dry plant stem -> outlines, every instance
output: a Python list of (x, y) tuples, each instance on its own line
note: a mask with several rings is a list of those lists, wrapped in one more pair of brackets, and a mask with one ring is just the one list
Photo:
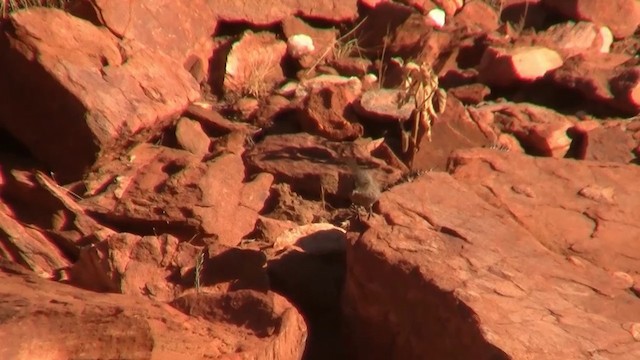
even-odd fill
[(242, 96), (251, 96), (259, 100), (269, 94), (270, 89), (265, 79), (276, 69), (272, 64), (272, 58), (256, 58), (249, 66), (250, 69), (246, 75), (246, 87), (242, 91)]
[(331, 46), (327, 47), (326, 49), (318, 59), (305, 73), (305, 75), (309, 75), (327, 56), (329, 52), (333, 50), (337, 44), (350, 36), (364, 23), (368, 17), (364, 17), (356, 26), (348, 32), (334, 41)]
[[(439, 88), (438, 76), (433, 71), (431, 67), (427, 64), (418, 65), (412, 62), (403, 65), (404, 79), (398, 101), (398, 107), (401, 107), (413, 99), (415, 106), (412, 116), (414, 122), (410, 141), (412, 142), (414, 155), (418, 148), (418, 137), (420, 129), (425, 129), (429, 142), (432, 139), (431, 128), (433, 122), (436, 117), (443, 112), (446, 105), (446, 92)], [(405, 147), (405, 140), (403, 137), (403, 150)], [(406, 146), (407, 150), (410, 146)]]
[(200, 251), (200, 253), (196, 256), (195, 273), (194, 286), (196, 290), (197, 293), (200, 293), (201, 279), (201, 274), (203, 266), (204, 258), (204, 251)]
[(525, 26), (526, 20), (528, 13), (529, 5), (529, 1), (526, 1), (525, 4), (525, 8), (524, 13), (519, 22), (517, 25), (516, 32), (519, 34), (523, 31)]
[(378, 70), (378, 82), (379, 88), (382, 88), (384, 81), (384, 76), (386, 73), (386, 68), (384, 64), (386, 52), (387, 47), (389, 42), (390, 27), (391, 26), (387, 25), (386, 33), (383, 39), (383, 46), (380, 61), (380, 67)]

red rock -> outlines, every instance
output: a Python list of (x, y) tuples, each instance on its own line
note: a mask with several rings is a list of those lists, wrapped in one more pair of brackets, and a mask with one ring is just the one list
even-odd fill
[(535, 35), (534, 43), (543, 46), (553, 49), (559, 52), (565, 59), (583, 53), (595, 53), (608, 51), (601, 51), (605, 42), (601, 32), (601, 27), (589, 22), (579, 22), (577, 23), (563, 23), (552, 26), (543, 32), (539, 33)]
[(187, 114), (200, 122), (207, 133), (218, 134), (218, 135), (225, 134), (232, 132), (241, 132), (247, 134), (253, 134), (259, 130), (248, 124), (230, 121), (214, 110), (204, 108), (192, 103), (187, 109)]
[(357, 57), (344, 57), (342, 58), (338, 58), (331, 61), (331, 66), (337, 70), (340, 75), (345, 76), (351, 76), (362, 77), (366, 75), (369, 70), (372, 66), (371, 60), (363, 58)]
[(0, 243), (0, 257), (23, 265), (43, 277), (59, 279), (64, 278), (62, 271), (70, 265), (73, 258), (78, 255), (79, 248), (101, 240), (111, 235), (114, 231), (93, 220), (77, 202), (78, 195), (71, 190), (60, 186), (50, 177), (39, 171), (34, 171), (35, 164), (30, 164), (3, 156), (0, 177), (0, 231), (3, 239)]
[(357, 0), (332, 0), (319, 3), (307, 0), (266, 0), (259, 3), (249, 4), (242, 0), (216, 0), (211, 2), (211, 6), (216, 10), (216, 14), (219, 20), (230, 22), (243, 22), (259, 26), (268, 25), (272, 25), (283, 20), (292, 15), (300, 15), (306, 18), (329, 21), (335, 23), (354, 20), (357, 16)]
[[(0, 90), (2, 101), (0, 117), (5, 128), (34, 154), (65, 180), (78, 179), (95, 160), (100, 152), (112, 150), (136, 134), (143, 140), (175, 119), (189, 103), (199, 97), (198, 85), (190, 74), (165, 55), (132, 43), (121, 43), (106, 31), (60, 10), (45, 8), (32, 8), (11, 14), (12, 30), (6, 30), (0, 42), (0, 71), (4, 80)], [(44, 99), (37, 107), (33, 106), (33, 98)], [(52, 27), (66, 31), (51, 31)], [(21, 121), (7, 121), (18, 117)]]
[[(344, 164), (344, 157), (349, 156), (361, 159), (361, 164), (368, 164), (377, 168), (372, 170), (373, 176), (383, 188), (400, 180), (401, 174), (399, 170), (384, 163), (380, 159), (372, 158), (370, 154), (356, 144), (328, 141), (322, 138), (303, 133), (297, 134), (271, 135), (246, 152), (245, 158), (249, 171), (255, 171), (266, 172), (274, 175), (276, 182), (286, 182), (290, 184), (292, 190), (299, 194), (315, 198), (320, 198), (322, 188), (326, 197), (337, 197), (344, 200), (348, 199), (351, 190), (349, 186), (350, 171)], [(294, 154), (305, 154), (303, 157)]]
[(385, 48), (385, 56), (398, 56), (404, 58), (414, 58), (424, 50), (425, 38), (429, 38), (433, 32), (432, 29), (435, 25), (430, 25), (425, 16), (415, 13), (411, 13), (404, 21), (395, 27), (391, 27), (392, 23), (389, 23), (389, 27), (381, 41), (378, 45), (381, 49)]
[(562, 66), (563, 61), (558, 53), (547, 48), (538, 46), (526, 47), (522, 46), (511, 49), (490, 47), (485, 50), (478, 68), (480, 81), (490, 85), (506, 87), (524, 81), (533, 81), (542, 77), (548, 72)]
[(469, 104), (477, 104), (483, 101), (491, 92), (490, 88), (483, 84), (476, 83), (474, 84), (464, 85), (453, 88), (449, 90), (449, 93), (464, 103)]
[[(379, 205), (380, 215), (374, 215), (363, 233), (350, 233), (347, 251), (347, 268), (343, 299), (343, 309), (349, 324), (349, 334), (358, 357), (382, 359), (420, 358), (425, 352), (438, 359), (544, 358), (549, 359), (588, 359), (594, 347), (605, 350), (610, 359), (629, 359), (640, 356), (640, 346), (621, 325), (639, 321), (637, 297), (612, 283), (610, 272), (620, 271), (632, 273), (640, 266), (640, 252), (632, 244), (640, 233), (640, 228), (629, 221), (639, 209), (640, 200), (632, 179), (640, 175), (640, 170), (635, 166), (559, 159), (538, 158), (489, 150), (464, 150), (452, 156), (452, 175), (430, 172), (410, 183), (397, 186), (382, 195)], [(613, 205), (595, 203), (576, 194), (586, 184), (585, 179), (601, 179), (620, 196)], [(576, 253), (586, 260), (580, 268), (568, 261), (565, 254)], [(437, 322), (447, 319), (436, 333), (420, 324)], [(514, 187), (530, 190), (533, 197), (514, 191)], [(464, 339), (465, 347), (447, 339)]]
[(627, 132), (620, 126), (609, 126), (605, 127), (600, 127), (592, 129), (586, 132), (582, 133), (582, 148), (577, 158), (589, 160), (594, 160), (606, 162), (617, 162), (626, 164), (631, 162), (634, 158), (632, 151), (638, 145), (637, 141), (633, 139), (632, 135)]
[(234, 44), (227, 58), (226, 71), (224, 82), (225, 94), (231, 97), (251, 96), (257, 98), (265, 97), (277, 86), (285, 80), (281, 62), (286, 53), (287, 46), (285, 42), (278, 40), (274, 34), (266, 32), (256, 33), (247, 30), (238, 42)]
[[(272, 198), (273, 210), (268, 213), (268, 216), (275, 219), (293, 223), (294, 224), (291, 228), (298, 224), (308, 224), (316, 222), (322, 219), (327, 219), (330, 217), (324, 204), (319, 201), (312, 201), (301, 197), (298, 193), (294, 192), (288, 183), (276, 183), (272, 188)], [(266, 238), (272, 241), (277, 237)]]
[(143, 237), (131, 234), (121, 233), (112, 236), (94, 246), (85, 248), (81, 250), (79, 259), (70, 270), (70, 283), (80, 287), (99, 292), (111, 292), (131, 295), (144, 296), (161, 301), (172, 301), (182, 290), (182, 286), (192, 285), (184, 280), (176, 283), (167, 281), (174, 269), (178, 269), (182, 273), (183, 268), (192, 268), (200, 249), (186, 243), (180, 244), (178, 239), (171, 235), (151, 236)]
[(543, 0), (504, 0), (499, 3), (501, 9), (500, 18), (505, 23), (517, 24), (518, 26), (522, 25), (524, 28), (528, 28), (532, 27), (538, 29), (543, 28), (548, 15), (547, 10), (542, 4)]
[[(317, 317), (324, 318), (339, 313), (339, 308), (342, 284), (342, 275), (344, 271), (344, 255), (346, 244), (345, 230), (328, 223), (312, 223), (290, 228), (271, 240), (273, 244), (273, 249), (267, 252), (268, 259), (267, 266), (275, 287), (284, 292), (293, 303), (301, 304), (309, 315), (307, 319), (310, 329), (314, 329), (314, 325), (324, 322)], [(309, 345), (307, 350), (311, 351), (320, 345)]]
[(328, 60), (333, 53), (332, 51), (337, 40), (337, 35), (335, 29), (320, 29), (310, 26), (301, 19), (297, 17), (290, 17), (282, 21), (282, 30), (287, 39), (291, 39), (293, 36), (303, 34), (309, 36), (313, 41), (314, 50), (309, 54), (298, 58), (300, 65), (304, 68), (309, 68), (322, 62), (322, 60), (327, 59)]
[(467, 113), (463, 104), (457, 99), (452, 96), (448, 96), (445, 112), (434, 119), (432, 126), (432, 139), (430, 142), (426, 136), (419, 140), (419, 148), (412, 161), (412, 169), (417, 170), (446, 170), (449, 155), (453, 150), (463, 148), (480, 147), (490, 144), (495, 134), (489, 136), (481, 131)]
[(485, 32), (491, 32), (497, 30), (499, 27), (499, 14), (497, 14), (495, 9), (486, 2), (477, 0), (467, 1), (454, 18), (455, 24), (458, 26), (465, 26), (473, 30)]
[(640, 109), (640, 66), (633, 66), (622, 70), (618, 75), (610, 79), (610, 86), (616, 102), (623, 109), (631, 113), (637, 113)]
[(294, 108), (290, 100), (283, 96), (279, 95), (273, 95), (266, 99), (266, 102), (259, 107), (255, 115), (255, 124), (262, 128), (266, 128), (271, 127), (274, 123), (278, 116)]
[(303, 319), (294, 307), (277, 294), (246, 290), (223, 293), (186, 294), (170, 305), (138, 297), (115, 294), (100, 294), (41, 279), (14, 266), (3, 265), (0, 274), (0, 296), (3, 300), (0, 310), (15, 315), (0, 323), (0, 334), (4, 341), (0, 354), (7, 359), (129, 358), (163, 359), (212, 357), (230, 360), (240, 357), (271, 360), (279, 359), (294, 360), (302, 357), (306, 335), (306, 327)]
[(178, 142), (183, 149), (188, 151), (199, 157), (203, 157), (208, 153), (210, 144), (210, 139), (204, 131), (201, 124), (196, 121), (183, 117), (178, 122), (176, 126), (176, 137)]
[(239, 118), (245, 121), (253, 118), (259, 110), (261, 105), (259, 100), (252, 97), (244, 97), (237, 100), (233, 105), (233, 110), (238, 114)]
[(403, 122), (409, 119), (415, 106), (411, 101), (399, 108), (397, 105), (400, 91), (392, 89), (373, 89), (366, 92), (362, 95), (355, 108), (361, 116), (371, 119), (387, 122)]
[(57, 246), (54, 241), (46, 236), (46, 232), (29, 226), (25, 226), (11, 209), (5, 204), (0, 201), (0, 231), (3, 239), (0, 243), (0, 259), (7, 260), (24, 265), (42, 277), (49, 278), (57, 277), (60, 270), (69, 267), (71, 262)]
[(260, 216), (256, 224), (256, 232), (258, 238), (263, 241), (269, 243), (274, 243), (275, 239), (287, 231), (296, 227), (297, 225), (295, 222), (287, 220), (282, 220), (264, 216)]
[(513, 134), (528, 152), (539, 156), (564, 157), (571, 146), (571, 140), (568, 135), (568, 130), (573, 127), (576, 119), (555, 112), (546, 108), (529, 104), (504, 104), (491, 109), (490, 107), (485, 110), (494, 113), (494, 124), (503, 132)]
[(271, 175), (265, 174), (256, 177), (252, 182), (244, 183), (245, 171), (240, 153), (226, 153), (203, 163), (200, 158), (185, 151), (140, 144), (131, 150), (126, 160), (106, 163), (100, 167), (100, 171), (90, 174), (86, 181), (88, 197), (80, 203), (103, 216), (130, 226), (155, 227), (160, 234), (165, 227), (190, 231), (217, 238), (220, 244), (235, 246), (243, 237), (253, 230), (258, 214), (266, 199), (273, 179)]
[(339, 141), (348, 139), (352, 140), (363, 135), (363, 126), (357, 121), (351, 105), (357, 98), (360, 94), (352, 90), (349, 82), (341, 85), (335, 85), (318, 89), (313, 89), (307, 97), (302, 106), (303, 115), (299, 118), (302, 129), (306, 132), (324, 137), (330, 140)]
[(567, 17), (577, 20), (585, 20), (609, 27), (616, 39), (623, 38), (633, 34), (640, 23), (640, 4), (633, 0), (543, 0), (543, 4), (547, 7)]
[(354, 34), (358, 41), (358, 46), (364, 49), (373, 49), (374, 54), (381, 55), (384, 47), (386, 56), (415, 56), (420, 49), (421, 43), (431, 29), (425, 22), (424, 16), (416, 11), (411, 7), (395, 2), (384, 2), (379, 4), (368, 12), (367, 17), (358, 28)]
[(502, 149), (506, 149), (508, 151), (514, 152), (525, 153), (525, 151), (520, 143), (516, 137), (510, 134), (506, 134), (502, 133), (503, 134), (499, 134), (496, 143), (497, 146)]
[(217, 22), (215, 16), (217, 9), (204, 0), (196, 0), (178, 4), (165, 0), (149, 0), (142, 2), (129, 3), (104, 0), (98, 0), (92, 4), (100, 22), (119, 38), (137, 41), (152, 49), (164, 52), (179, 63), (184, 64), (192, 56), (198, 58), (202, 63), (204, 73), (208, 70), (207, 64), (212, 52), (212, 46), (210, 39), (216, 28)]
[(257, 250), (230, 248), (217, 245), (209, 246), (206, 250), (186, 242), (181, 242), (175, 237), (170, 235), (150, 236), (140, 236), (121, 232), (91, 247), (82, 249), (79, 259), (70, 269), (68, 283), (87, 289), (99, 292), (111, 292), (137, 296), (144, 296), (154, 300), (169, 302), (183, 295), (186, 290), (196, 287), (194, 271), (197, 258), (202, 256), (202, 268), (199, 272), (199, 291), (210, 291), (209, 286), (216, 285), (216, 290), (247, 288), (264, 291), (268, 290), (268, 277), (264, 269), (265, 261), (264, 255)]
[(599, 54), (597, 55), (579, 55), (567, 60), (564, 65), (551, 73), (550, 78), (558, 85), (577, 90), (587, 98), (592, 99), (629, 114), (635, 115), (640, 109), (640, 95), (637, 95), (640, 81), (638, 66), (624, 64), (630, 60), (629, 55), (619, 54)]
[(348, 86), (351, 93), (359, 94), (362, 89), (362, 83), (357, 77), (347, 77), (336, 75), (320, 75), (315, 77), (301, 81), (298, 85), (295, 91), (295, 99), (300, 100), (306, 98), (311, 91), (318, 90), (325, 88), (340, 86)]
[(296, 226), (281, 233), (277, 238), (273, 239), (273, 250), (277, 252), (285, 249), (288, 250), (298, 251), (312, 255), (325, 255), (334, 253), (344, 253), (346, 244), (345, 230), (328, 223), (314, 223), (300, 226)]
[[(474, 187), (477, 193), (490, 188), (497, 201), (507, 206), (517, 221), (529, 231), (547, 248), (554, 252), (561, 252), (568, 250), (588, 263), (610, 271), (636, 272), (640, 262), (640, 250), (632, 245), (640, 231), (633, 221), (639, 202), (638, 195), (631, 180), (640, 174), (638, 167), (634, 165), (599, 161), (532, 158), (509, 153), (489, 156), (482, 152), (460, 155), (461, 163), (469, 163), (453, 173), (455, 177)], [(529, 187), (536, 196), (532, 198), (525, 198), (510, 191), (508, 184), (517, 183)], [(504, 177), (489, 179), (493, 171), (504, 171)], [(518, 161), (518, 170), (499, 165)], [(486, 160), (499, 170), (491, 170), (491, 166), (476, 167)], [(557, 182), (563, 186), (550, 185)], [(612, 283), (608, 278), (606, 284)]]

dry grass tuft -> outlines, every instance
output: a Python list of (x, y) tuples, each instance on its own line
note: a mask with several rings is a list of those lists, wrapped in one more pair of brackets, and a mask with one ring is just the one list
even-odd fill
[(31, 7), (42, 6), (60, 8), (64, 8), (66, 4), (69, 0), (0, 0), (0, 13), (2, 18), (5, 19), (12, 13), (20, 9)]
[(261, 99), (268, 96), (273, 87), (273, 83), (267, 80), (272, 76), (273, 73), (277, 71), (276, 67), (271, 59), (262, 59), (255, 56), (249, 67), (250, 70), (246, 73), (246, 85), (243, 89), (243, 95), (253, 97), (257, 99)]

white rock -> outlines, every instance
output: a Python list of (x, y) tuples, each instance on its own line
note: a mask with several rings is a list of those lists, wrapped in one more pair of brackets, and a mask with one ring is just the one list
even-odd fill
[(608, 27), (604, 26), (600, 28), (599, 33), (603, 41), (600, 51), (602, 53), (609, 53), (610, 51), (613, 40), (613, 35), (611, 31)]
[(297, 59), (305, 55), (311, 54), (315, 49), (312, 38), (307, 35), (303, 34), (297, 34), (290, 37), (287, 42), (288, 49), (288, 53), (293, 57)]
[(444, 26), (446, 21), (446, 16), (445, 12), (441, 9), (439, 8), (435, 8), (428, 12), (427, 17), (430, 19), (434, 26), (440, 28)]
[(362, 81), (363, 86), (372, 86), (378, 82), (378, 77), (374, 74), (369, 73), (364, 76), (361, 81)]

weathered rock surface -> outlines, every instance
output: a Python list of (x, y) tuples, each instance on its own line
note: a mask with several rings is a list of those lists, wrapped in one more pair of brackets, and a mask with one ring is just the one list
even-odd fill
[(74, 257), (78, 255), (78, 248), (93, 243), (113, 234), (112, 230), (100, 224), (88, 215), (72, 196), (71, 191), (56, 184), (54, 180), (41, 172), (32, 172), (33, 164), (27, 164), (3, 155), (1, 162), (0, 182), (0, 258), (18, 263), (46, 278), (60, 278), (60, 271), (70, 266)]
[(328, 196), (348, 199), (352, 188), (352, 181), (350, 173), (344, 162), (347, 157), (360, 158), (366, 163), (377, 167), (373, 172), (373, 177), (384, 187), (394, 183), (400, 179), (401, 171), (373, 157), (363, 149), (344, 143), (330, 141), (303, 133), (298, 134), (276, 135), (269, 136), (246, 153), (247, 168), (251, 171), (266, 172), (273, 175), (277, 182), (287, 182), (295, 192), (309, 196), (319, 198), (323, 193)]
[[(153, 129), (159, 129), (168, 124), (184, 110), (189, 103), (199, 97), (198, 85), (189, 73), (166, 55), (134, 42), (121, 42), (106, 30), (56, 9), (34, 8), (11, 14), (11, 26), (0, 37), (0, 72), (3, 79), (0, 98), (8, 99), (8, 94), (13, 94), (12, 101), (3, 100), (0, 112), (0, 124), (18, 139), (37, 157), (48, 165), (65, 180), (78, 179), (88, 167), (93, 164), (99, 153), (114, 150), (136, 135), (143, 138)], [(51, 31), (51, 29), (65, 29), (65, 31)], [(33, 106), (36, 98), (39, 106)]]
[[(573, 117), (563, 115), (543, 107), (527, 104), (498, 104), (478, 107), (472, 111), (477, 122), (489, 122), (495, 133), (505, 133), (514, 135), (529, 153), (540, 156), (562, 157), (566, 155), (572, 143), (572, 139), (568, 136), (568, 131), (575, 123), (577, 119)], [(485, 117), (489, 119), (478, 120)]]
[(330, 85), (325, 87), (312, 89), (302, 103), (300, 120), (300, 124), (303, 130), (308, 133), (321, 136), (334, 141), (349, 140), (353, 140), (362, 136), (364, 130), (363, 126), (359, 123), (352, 105), (357, 99), (361, 95), (360, 91), (354, 90), (349, 82), (340, 84)]
[(507, 87), (514, 84), (519, 81), (532, 81), (541, 78), (548, 72), (562, 66), (563, 61), (560, 55), (556, 52), (550, 49), (540, 46), (533, 46), (527, 47), (523, 46), (511, 49), (495, 47), (488, 48), (484, 53), (478, 69), (480, 81), (490, 85)]
[(336, 43), (337, 36), (335, 30), (331, 29), (321, 29), (315, 28), (309, 25), (301, 19), (297, 17), (291, 17), (282, 21), (282, 27), (284, 35), (289, 39), (297, 35), (307, 35), (312, 40), (313, 50), (308, 54), (298, 57), (298, 61), (303, 68), (309, 68), (319, 63), (322, 59), (331, 57), (333, 53), (333, 49)]
[[(92, 1), (58, 2), (65, 11), (39, 8), (16, 11), (17, 2), (1, 3), (0, 64), (0, 359), (150, 358), (283, 359), (534, 359), (637, 360), (640, 356), (640, 265), (637, 185), (640, 144), (639, 36), (634, 33), (639, 22), (637, 0), (499, 0), (354, 0), (340, 1), (142, 0), (131, 2)], [(416, 80), (407, 95), (421, 100), (429, 79), (407, 78), (406, 61), (430, 67), (447, 93), (446, 107), (431, 120), (430, 138), (423, 122), (412, 142), (414, 101), (398, 109), (398, 93), (409, 80)], [(383, 195), (370, 216), (350, 206), (358, 172), (348, 168), (349, 159), (355, 161), (380, 184)], [(285, 295), (291, 305), (270, 291)]]
[(363, 93), (361, 97), (354, 108), (364, 117), (380, 121), (399, 122), (403, 122), (409, 119), (415, 107), (414, 102), (408, 102), (399, 108), (398, 101), (400, 94), (400, 90), (394, 89), (373, 89)]
[[(113, 34), (122, 39), (134, 40), (152, 49), (163, 52), (182, 65), (200, 66), (204, 72), (203, 77), (208, 73), (208, 61), (211, 56), (213, 47), (211, 36), (216, 29), (217, 21), (215, 15), (217, 11), (207, 0), (196, 0), (178, 3), (168, 0), (147, 0), (130, 3), (105, 0), (98, 0), (91, 2), (98, 18)], [(200, 65), (195, 65), (196, 60)]]
[(466, 1), (461, 10), (455, 15), (454, 20), (457, 26), (464, 26), (473, 31), (478, 31), (489, 32), (497, 30), (499, 26), (499, 15), (486, 1), (472, 0), (470, 1)]
[(619, 280), (636, 276), (640, 265), (640, 256), (634, 243), (640, 238), (640, 229), (631, 218), (638, 210), (637, 192), (632, 193), (633, 181), (640, 173), (635, 166), (535, 158), (489, 150), (472, 150), (457, 153), (452, 159), (452, 175), (431, 173), (384, 193), (379, 204), (380, 216), (375, 216), (361, 237), (353, 233), (347, 251), (347, 276), (343, 308), (351, 318), (351, 335), (356, 344), (355, 357), (373, 359), (399, 359), (418, 358), (428, 353), (434, 359), (588, 359), (599, 353), (609, 359), (633, 359), (640, 356), (640, 345), (637, 341), (639, 299), (629, 291), (632, 281)]
[(100, 294), (41, 279), (13, 264), (1, 263), (0, 268), (0, 298), (0, 314), (0, 334), (3, 340), (0, 355), (3, 359), (28, 359), (45, 358), (59, 360), (74, 358), (174, 359), (179, 358), (202, 359), (208, 358), (227, 359), (301, 359), (306, 337), (306, 328), (300, 314), (279, 295), (247, 290), (236, 291), (223, 294), (207, 293), (184, 295), (169, 305), (140, 298), (115, 294)]
[(562, 67), (558, 68), (550, 74), (551, 79), (560, 86), (570, 88), (582, 93), (585, 97), (602, 103), (626, 113), (634, 115), (640, 110), (640, 66), (633, 63), (627, 55), (619, 54), (600, 54), (596, 56), (578, 55), (567, 60)]
[(465, 109), (463, 104), (452, 96), (449, 95), (444, 113), (439, 116), (433, 121), (432, 128), (432, 133), (439, 134), (430, 141), (425, 135), (420, 141), (418, 150), (412, 160), (412, 167), (416, 170), (445, 170), (447, 166), (449, 156), (451, 152), (456, 149), (478, 147), (486, 146), (496, 141), (496, 133), (490, 130), (484, 131), (474, 120)]
[(183, 117), (176, 123), (176, 139), (181, 147), (197, 156), (202, 157), (208, 153), (211, 141), (203, 129), (201, 124), (196, 121)]
[(354, 20), (357, 16), (357, 0), (335, 0), (319, 2), (307, 0), (273, 0), (261, 1), (260, 3), (250, 4), (243, 0), (214, 0), (212, 5), (219, 20), (230, 22), (244, 22), (256, 25), (272, 25), (283, 20), (292, 15), (300, 15), (307, 18), (336, 22)]
[(640, 4), (633, 0), (615, 0), (611, 1), (607, 0), (542, 0), (543, 4), (547, 7), (563, 15), (573, 19), (591, 21), (597, 24), (608, 26), (616, 38), (622, 38), (630, 35), (634, 33), (640, 23)]
[(227, 153), (205, 162), (189, 152), (163, 147), (142, 144), (132, 149), (123, 159), (105, 164), (99, 172), (92, 173), (86, 182), (89, 197), (81, 201), (83, 206), (111, 221), (134, 227), (138, 233), (160, 233), (164, 231), (185, 231), (215, 238), (220, 244), (235, 245), (247, 234), (253, 230), (258, 214), (268, 196), (273, 177), (269, 174), (260, 174), (253, 181), (244, 183), (244, 166), (240, 154)]
[(580, 144), (576, 157), (581, 159), (612, 162), (629, 163), (634, 160), (633, 150), (638, 146), (638, 139), (634, 139), (634, 132), (628, 129), (634, 125), (633, 123), (605, 124), (608, 126), (600, 126), (597, 122), (591, 128), (586, 121), (576, 125), (573, 130), (578, 136), (578, 140)]
[(38, 274), (43, 277), (52, 278), (57, 276), (58, 270), (70, 266), (71, 262), (66, 257), (60, 249), (54, 245), (50, 239), (43, 235), (40, 231), (24, 226), (19, 220), (15, 213), (4, 203), (0, 203), (0, 259), (8, 260), (24, 265)]

